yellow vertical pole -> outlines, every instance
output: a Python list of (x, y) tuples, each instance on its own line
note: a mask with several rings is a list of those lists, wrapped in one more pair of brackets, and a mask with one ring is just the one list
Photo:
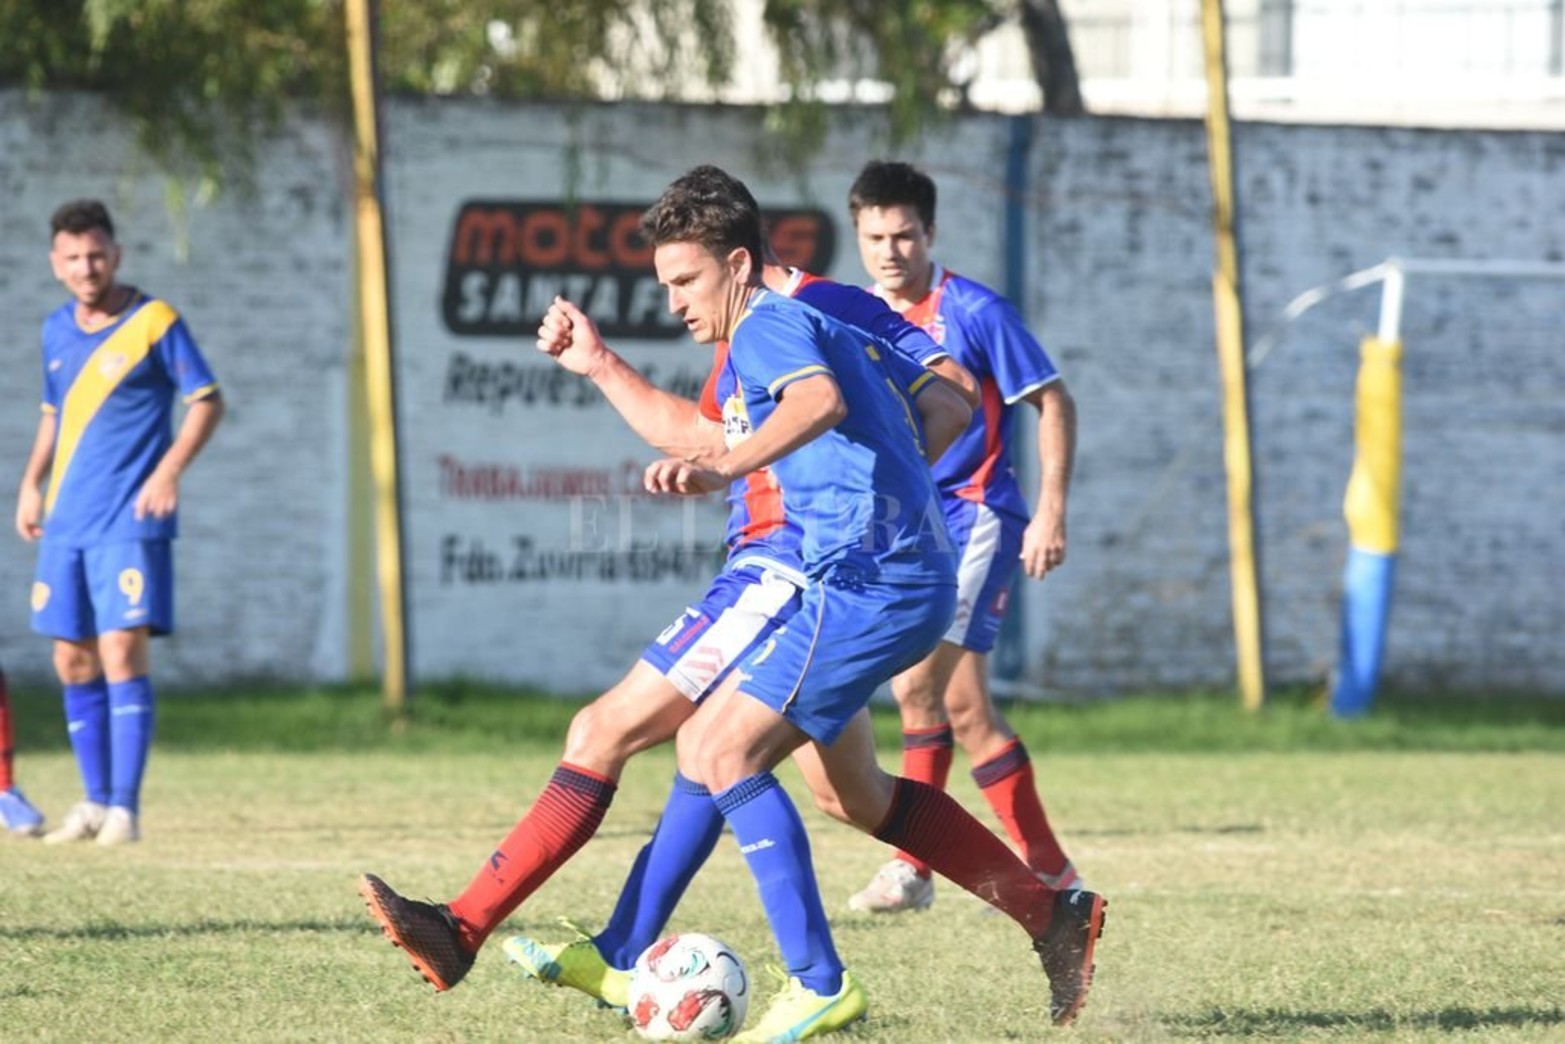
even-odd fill
[(379, 116), (375, 53), (376, 6), (374, 0), (347, 0), (345, 10), (354, 118), (354, 175), (359, 314), (364, 347), (366, 386), (370, 427), (370, 461), (373, 480), (377, 575), (380, 597), (384, 649), (383, 698), (386, 708), (399, 716), (406, 707), (408, 673), (398, 459), (386, 240), (380, 182)]
[(1202, 0), (1202, 18), (1208, 101), (1206, 120), (1213, 197), (1216, 249), (1214, 292), (1216, 338), (1223, 392), (1224, 455), (1227, 478), (1232, 599), (1239, 687), (1244, 707), (1259, 710), (1265, 698), (1262, 620), (1253, 502), (1253, 467), (1236, 222), (1236, 199), (1228, 92), (1224, 10), (1222, 0)]

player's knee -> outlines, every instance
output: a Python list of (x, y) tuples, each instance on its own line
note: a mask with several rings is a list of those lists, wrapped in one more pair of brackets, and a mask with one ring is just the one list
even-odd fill
[(103, 673), (102, 665), (95, 654), (82, 646), (61, 642), (56, 644), (53, 653), (53, 663), (58, 679), (65, 685), (79, 685), (91, 682)]
[(623, 716), (607, 713), (599, 700), (582, 707), (574, 716), (567, 733), (564, 755), (566, 760), (574, 764), (587, 763), (597, 765), (607, 762), (618, 762), (624, 760), (627, 741), (627, 731)]
[(915, 669), (893, 679), (891, 687), (894, 698), (903, 712), (927, 715), (943, 713), (942, 693), (931, 675)]
[(852, 820), (846, 808), (836, 793), (831, 791), (812, 790), (812, 796), (818, 809), (828, 816), (840, 822), (852, 824)]

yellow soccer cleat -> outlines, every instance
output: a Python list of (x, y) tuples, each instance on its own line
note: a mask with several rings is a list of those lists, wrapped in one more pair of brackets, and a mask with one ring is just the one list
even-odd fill
[(840, 988), (835, 995), (823, 996), (810, 990), (796, 977), (790, 977), (785, 987), (773, 1000), (759, 1023), (734, 1039), (742, 1044), (788, 1044), (832, 1032), (864, 1018), (867, 1012), (867, 997), (862, 987), (850, 973), (844, 971)]
[(554, 985), (566, 986), (587, 994), (607, 1006), (623, 1010), (628, 1004), (631, 973), (610, 967), (590, 938), (584, 936), (568, 943), (545, 945), (525, 936), (516, 936), (507, 940), (502, 947), (506, 955), (527, 976)]

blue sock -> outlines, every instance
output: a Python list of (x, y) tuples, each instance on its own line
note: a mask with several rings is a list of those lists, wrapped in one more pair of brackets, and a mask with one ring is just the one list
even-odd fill
[(731, 829), (757, 883), (758, 891), (789, 974), (817, 994), (831, 996), (841, 989), (843, 966), (835, 950), (812, 864), (808, 839), (801, 819), (790, 797), (770, 772), (753, 775), (713, 797)]
[(593, 940), (610, 967), (628, 970), (647, 947), (657, 941), (692, 879), (710, 855), (723, 831), (724, 820), (706, 787), (676, 772), (672, 789), (652, 838), (641, 850), (627, 878), (614, 911), (606, 927)]
[(83, 784), (86, 800), (107, 805), (110, 795), (110, 743), (108, 686), (101, 676), (89, 683), (64, 686), (64, 710), (69, 736)]
[(110, 805), (127, 808), (133, 814), (139, 812), (139, 795), (152, 740), (155, 717), (155, 701), (150, 679), (144, 676), (110, 684), (108, 688), (110, 745), (112, 750)]

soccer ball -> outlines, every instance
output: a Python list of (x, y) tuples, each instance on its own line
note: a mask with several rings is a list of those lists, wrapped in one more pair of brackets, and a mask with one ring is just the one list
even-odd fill
[(630, 982), (628, 1010), (636, 1031), (645, 1039), (661, 1041), (691, 1041), (724, 1039), (738, 1032), (746, 1016), (750, 990), (748, 973), (743, 962), (732, 949), (709, 935), (688, 932), (667, 936), (646, 949), (636, 961)]

